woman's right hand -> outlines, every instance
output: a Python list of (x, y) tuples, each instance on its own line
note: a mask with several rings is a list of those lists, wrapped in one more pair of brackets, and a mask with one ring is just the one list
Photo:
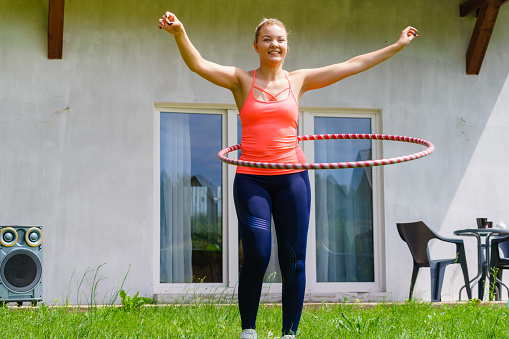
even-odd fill
[[(182, 58), (189, 69), (205, 79), (219, 86), (229, 89), (233, 92), (235, 97), (238, 97), (241, 89), (240, 80), (238, 73), (241, 71), (231, 66), (224, 66), (204, 59), (191, 42), (185, 31), (184, 26), (173, 13), (167, 11), (159, 20), (158, 27), (170, 33), (175, 37), (175, 41), (177, 45)], [(247, 73), (242, 71), (244, 75), (248, 84), (251, 84), (252, 80)]]
[(159, 19), (159, 23), (158, 27), (165, 30), (170, 33), (174, 35), (182, 31), (183, 30), (183, 26), (182, 24), (174, 14), (168, 11), (161, 17), (163, 18)]

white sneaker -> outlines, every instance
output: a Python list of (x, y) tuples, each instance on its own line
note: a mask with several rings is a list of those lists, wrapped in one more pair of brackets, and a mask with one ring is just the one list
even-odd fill
[(257, 334), (255, 330), (253, 329), (246, 329), (242, 331), (240, 335), (240, 339), (257, 339)]
[(284, 335), (283, 334), (282, 339), (294, 339), (297, 337), (294, 335)]

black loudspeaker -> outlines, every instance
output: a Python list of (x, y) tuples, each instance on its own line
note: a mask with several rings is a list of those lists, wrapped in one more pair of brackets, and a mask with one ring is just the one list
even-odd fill
[(20, 306), (23, 301), (28, 301), (35, 305), (42, 300), (42, 245), (43, 235), (41, 226), (0, 226), (0, 303), (17, 302)]

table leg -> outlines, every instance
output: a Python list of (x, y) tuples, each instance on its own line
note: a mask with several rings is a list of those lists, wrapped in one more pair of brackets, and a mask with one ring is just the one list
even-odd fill
[(489, 267), (491, 251), (491, 238), (492, 234), (490, 234), (487, 238), (486, 243), (487, 241), (487, 268), (488, 274), (493, 274), (494, 276), (494, 287), (497, 298), (495, 299), (500, 300), (501, 300), (501, 292), (499, 288), (498, 290), (497, 283), (498, 283), (506, 288), (508, 295), (508, 299), (509, 297), (509, 287), (502, 282), (494, 273), (495, 272), (489, 272), (490, 267)]
[[(475, 236), (477, 240), (478, 254), (478, 272), (476, 276), (471, 280), (470, 281), (470, 286), (472, 290), (480, 280), (481, 282), (479, 286), (478, 285), (480, 298), (482, 301), (483, 292), (484, 290), (481, 291), (481, 285), (483, 289), (484, 287), (484, 283), (485, 277), (483, 280), (484, 269), (482, 255), (483, 245), (482, 240), (480, 235), (476, 233), (472, 234)], [(461, 296), (462, 290), (466, 288), (466, 286), (464, 286), (460, 288), (459, 295), (459, 300), (461, 300)]]
[[(509, 297), (509, 287), (500, 280), (501, 279), (496, 278), (496, 283), (500, 283), (500, 285), (505, 287), (506, 288), (508, 295), (508, 299)], [(501, 289), (498, 289), (495, 284), (496, 293), (497, 297), (497, 300), (501, 300)]]
[(487, 276), (484, 265), (483, 264), (482, 271), (478, 286), (478, 299), (482, 301), (484, 296), (485, 287), (486, 287)]

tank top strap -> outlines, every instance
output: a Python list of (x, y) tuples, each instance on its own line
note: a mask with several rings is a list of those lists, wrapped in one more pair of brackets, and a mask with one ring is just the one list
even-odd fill
[(252, 88), (255, 88), (261, 91), (271, 97), (271, 99), (269, 100), (278, 101), (277, 97), (286, 91), (290, 90), (291, 92), (291, 85), (289, 80), (286, 74), (286, 71), (284, 74), (288, 82), (288, 87), (287, 87), (278, 93), (274, 95), (261, 88), (260, 87), (255, 85), (256, 75), (256, 70), (254, 70), (254, 73), (252, 86), (251, 90), (252, 92)]

